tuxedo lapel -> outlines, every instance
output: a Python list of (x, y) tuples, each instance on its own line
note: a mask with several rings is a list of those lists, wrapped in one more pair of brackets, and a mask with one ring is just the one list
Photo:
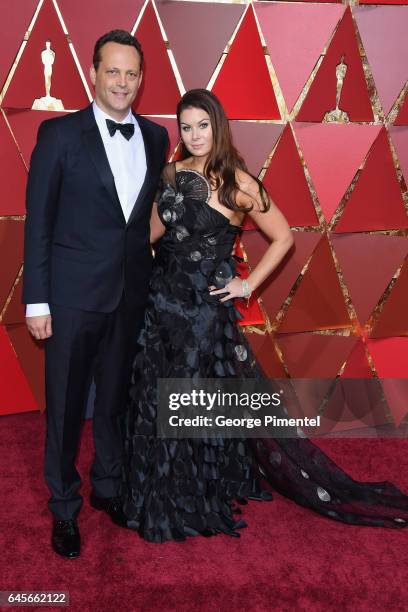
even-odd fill
[(144, 199), (149, 187), (150, 175), (150, 170), (153, 166), (154, 162), (154, 145), (150, 131), (138, 120), (138, 116), (134, 115), (137, 121), (143, 137), (146, 159), (146, 171), (145, 178), (134, 206), (128, 220), (129, 225), (137, 216), (140, 209), (140, 204)]
[(94, 115), (92, 105), (84, 110), (83, 121), (83, 140), (84, 144), (87, 149), (94, 164), (100, 179), (105, 187), (113, 204), (113, 208), (118, 216), (125, 222), (125, 220), (115, 184), (114, 179), (99, 130)]

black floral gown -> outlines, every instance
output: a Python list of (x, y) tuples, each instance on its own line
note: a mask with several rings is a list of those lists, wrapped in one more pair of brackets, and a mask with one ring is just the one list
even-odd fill
[(149, 541), (183, 540), (189, 535), (210, 535), (221, 533), (239, 536), (238, 530), (246, 525), (241, 516), (240, 506), (250, 499), (271, 500), (271, 494), (262, 489), (261, 482), (266, 481), (276, 490), (300, 504), (333, 519), (353, 524), (400, 528), (408, 525), (408, 499), (393, 484), (386, 482), (360, 483), (349, 477), (314, 444), (303, 437), (254, 440), (230, 439), (162, 439), (155, 436), (157, 378), (263, 377), (246, 338), (237, 325), (238, 314), (232, 301), (220, 304), (218, 296), (209, 296), (208, 286), (223, 287), (235, 274), (235, 260), (232, 254), (236, 236), (241, 230), (230, 223), (226, 216), (208, 204), (211, 191), (206, 177), (190, 169), (175, 170), (175, 164), (168, 164), (163, 171), (158, 213), (167, 230), (157, 245), (144, 328), (138, 341), (141, 347), (134, 361), (127, 416), (125, 444), (124, 507), (129, 526)]

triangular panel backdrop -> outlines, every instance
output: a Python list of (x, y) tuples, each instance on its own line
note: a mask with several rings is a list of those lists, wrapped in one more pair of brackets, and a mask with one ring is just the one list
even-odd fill
[[(24, 308), (21, 304), (25, 183), (38, 128), (43, 120), (84, 107), (93, 98), (89, 72), (95, 40), (110, 29), (123, 28), (133, 32), (143, 45), (146, 61), (143, 85), (134, 109), (167, 128), (170, 138), (169, 160), (178, 150), (179, 139), (175, 110), (180, 96), (188, 89), (205, 86), (219, 96), (229, 117), (233, 139), (245, 160), (250, 173), (262, 179), (273, 201), (285, 215), (294, 232), (295, 245), (246, 307), (239, 305), (243, 326), (266, 374), (272, 377), (406, 377), (408, 324), (408, 37), (408, 1), (312, 2), (225, 2), (173, 0), (27, 0), (22, 3), (0, 0), (0, 14), (8, 23), (0, 49), (0, 414), (44, 409), (43, 347), (31, 339), (24, 325)], [(247, 221), (237, 250), (245, 259), (239, 270), (244, 277), (259, 260), (269, 243), (253, 222)], [(38, 110), (38, 101), (46, 95), (42, 54), (49, 46), (53, 54), (51, 95), (59, 101), (58, 110)], [(396, 424), (408, 417), (398, 384), (384, 382), (384, 396)], [(338, 404), (335, 396), (327, 405), (327, 419)]]

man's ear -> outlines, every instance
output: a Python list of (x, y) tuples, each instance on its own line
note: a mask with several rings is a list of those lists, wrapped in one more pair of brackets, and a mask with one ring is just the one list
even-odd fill
[(93, 85), (95, 85), (96, 79), (96, 71), (93, 65), (90, 68), (90, 78)]

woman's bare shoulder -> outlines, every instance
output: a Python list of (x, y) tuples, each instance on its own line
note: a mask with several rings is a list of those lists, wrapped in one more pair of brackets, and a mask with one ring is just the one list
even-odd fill
[(239, 189), (237, 196), (237, 202), (244, 207), (252, 206), (254, 210), (258, 210), (263, 209), (259, 183), (248, 172), (241, 170), (236, 170), (236, 179)]

